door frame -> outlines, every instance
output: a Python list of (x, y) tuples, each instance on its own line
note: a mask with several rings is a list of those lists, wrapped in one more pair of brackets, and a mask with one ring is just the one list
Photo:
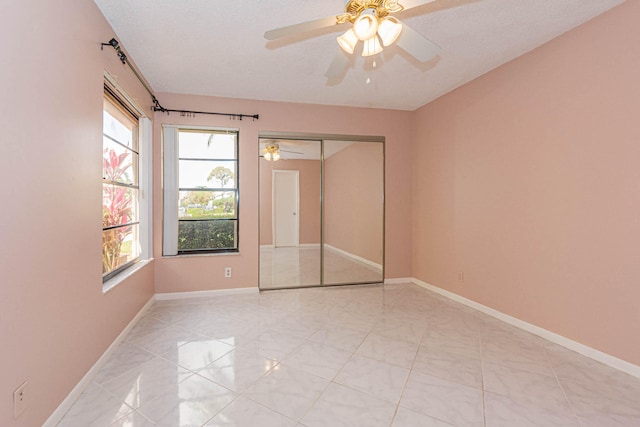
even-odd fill
[(289, 175), (295, 177), (295, 238), (295, 247), (299, 247), (300, 243), (300, 195), (299, 170), (278, 170), (274, 169), (272, 172), (272, 241), (274, 248), (278, 247), (276, 229), (276, 221), (277, 217), (276, 212), (276, 175), (280, 174), (283, 175)]

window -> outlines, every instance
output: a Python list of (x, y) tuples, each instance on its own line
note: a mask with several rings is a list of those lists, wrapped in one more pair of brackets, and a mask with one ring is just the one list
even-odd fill
[(166, 255), (238, 251), (238, 211), (239, 203), (238, 180), (238, 130), (223, 130), (180, 128), (166, 126), (164, 130), (165, 162), (165, 230), (163, 252)]
[(141, 254), (140, 235), (140, 214), (139, 203), (140, 195), (138, 125), (138, 117), (127, 108), (109, 88), (105, 87), (103, 110), (103, 182), (102, 186), (103, 214), (102, 249), (103, 281), (106, 281), (138, 260)]

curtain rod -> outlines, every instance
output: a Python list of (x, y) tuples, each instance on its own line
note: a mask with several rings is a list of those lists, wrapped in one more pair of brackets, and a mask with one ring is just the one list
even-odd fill
[(118, 57), (123, 64), (128, 65), (136, 77), (151, 97), (153, 103), (152, 110), (158, 112), (163, 112), (168, 114), (172, 112), (179, 113), (183, 116), (191, 117), (195, 117), (196, 114), (201, 114), (227, 116), (233, 120), (241, 120), (244, 118), (250, 118), (253, 120), (259, 120), (259, 114), (252, 115), (233, 113), (227, 113), (211, 112), (164, 108), (160, 103), (151, 90), (132, 64), (128, 60), (127, 56), (121, 48), (118, 41), (113, 37), (108, 43), (101, 43), (101, 50), (103, 50), (105, 45), (113, 47), (116, 52)]

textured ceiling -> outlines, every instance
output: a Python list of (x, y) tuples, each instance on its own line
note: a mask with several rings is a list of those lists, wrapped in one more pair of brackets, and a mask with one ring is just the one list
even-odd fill
[(531, 50), (619, 4), (625, 0), (438, 0), (396, 15), (405, 23), (441, 47), (439, 55), (427, 63), (420, 63), (398, 48), (391, 46), (373, 60), (354, 56), (343, 80), (328, 82), (324, 74), (339, 49), (335, 39), (341, 32), (339, 28), (316, 31), (296, 38), (269, 42), (262, 37), (267, 30), (337, 14), (343, 11), (345, 0), (94, 0), (115, 30), (120, 42), (127, 50), (155, 91), (277, 101), (413, 110), (518, 56)]

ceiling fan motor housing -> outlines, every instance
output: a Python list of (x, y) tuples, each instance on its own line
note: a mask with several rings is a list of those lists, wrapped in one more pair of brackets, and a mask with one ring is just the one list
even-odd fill
[[(353, 23), (362, 12), (370, 9), (375, 11), (376, 16), (378, 19), (382, 18), (386, 16), (391, 12), (386, 6), (387, 0), (349, 0), (345, 6), (345, 13), (351, 16), (347, 20)], [(393, 3), (397, 5), (397, 2), (393, 2)]]

